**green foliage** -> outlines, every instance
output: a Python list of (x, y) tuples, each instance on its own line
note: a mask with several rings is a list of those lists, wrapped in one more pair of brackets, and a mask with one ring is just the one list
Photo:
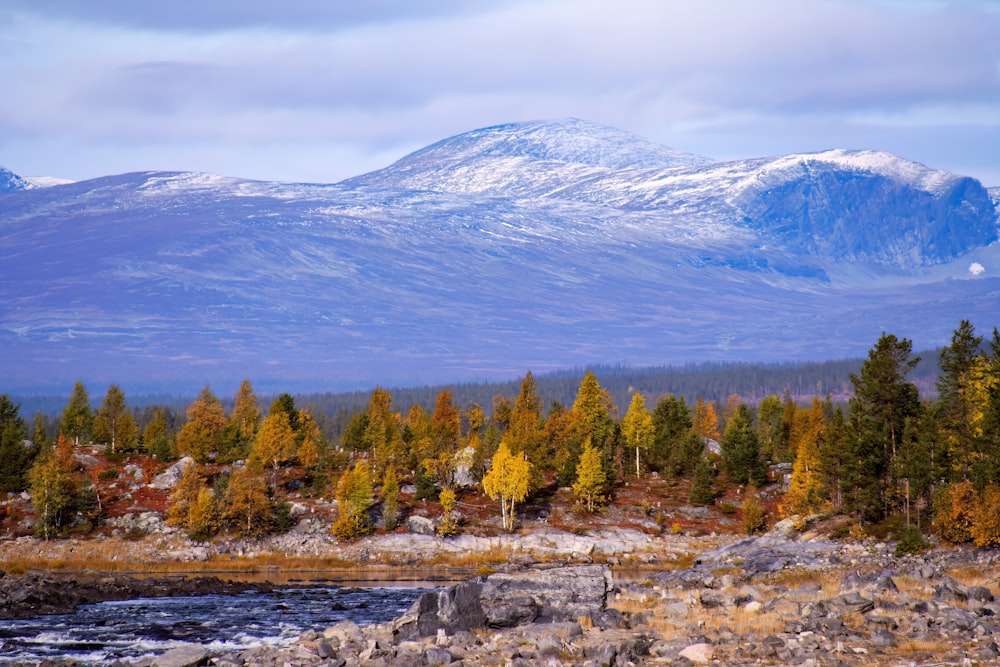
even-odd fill
[(850, 490), (850, 508), (864, 519), (878, 521), (888, 514), (892, 506), (885, 490), (897, 487), (893, 469), (900, 449), (908, 420), (918, 417), (921, 409), (916, 386), (905, 378), (920, 361), (919, 357), (911, 359), (912, 343), (906, 339), (897, 339), (893, 334), (883, 334), (862, 365), (860, 375), (850, 375), (856, 396), (851, 399), (850, 430), (845, 484)]
[(26, 475), (31, 466), (37, 447), (31, 448), (25, 445), (26, 425), (19, 415), (19, 406), (11, 402), (7, 395), (0, 395), (0, 492), (20, 492), (27, 488), (28, 482)]
[(763, 484), (766, 480), (766, 467), (761, 457), (758, 436), (753, 424), (752, 416), (747, 405), (741, 403), (733, 417), (729, 420), (720, 443), (724, 467), (731, 480), (738, 484)]
[(82, 382), (76, 382), (69, 402), (63, 412), (60, 423), (60, 429), (62, 433), (73, 440), (76, 445), (91, 435), (93, 428), (93, 417), (87, 392)]
[(58, 455), (53, 453), (40, 458), (32, 467), (28, 475), (31, 495), (36, 517), (34, 527), (36, 535), (46, 540), (57, 535), (60, 529), (68, 524), (71, 517), (71, 510), (76, 497), (77, 487), (70, 471)]
[(111, 453), (133, 450), (138, 445), (139, 437), (138, 427), (132, 414), (128, 409), (125, 399), (125, 395), (117, 385), (112, 383), (94, 417), (93, 424), (93, 432), (95, 440), (109, 445)]
[(903, 527), (896, 536), (897, 542), (894, 555), (899, 556), (921, 553), (926, 550), (931, 546), (920, 530), (916, 525), (911, 524)]
[[(691, 473), (696, 465), (703, 445), (702, 441), (693, 431), (692, 417), (683, 397), (676, 397), (671, 394), (659, 400), (652, 415), (654, 434), (648, 457), (650, 468), (670, 477), (675, 477)], [(693, 434), (696, 442), (693, 453), (688, 445)]]
[(700, 458), (695, 468), (689, 499), (693, 504), (702, 505), (710, 505), (714, 503), (717, 492), (715, 485), (715, 469), (707, 455), (703, 454)]

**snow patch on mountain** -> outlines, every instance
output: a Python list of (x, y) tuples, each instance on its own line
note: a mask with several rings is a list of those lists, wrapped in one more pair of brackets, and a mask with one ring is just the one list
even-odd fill
[(34, 187), (29, 181), (0, 165), (0, 194), (25, 190)]

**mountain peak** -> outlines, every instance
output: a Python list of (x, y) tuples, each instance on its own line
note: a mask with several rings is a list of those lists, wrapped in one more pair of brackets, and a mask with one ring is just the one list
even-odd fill
[(0, 194), (17, 191), (25, 190), (33, 187), (27, 180), (5, 168), (0, 165)]
[(540, 120), (508, 123), (471, 131), (442, 140), (403, 158), (400, 163), (417, 160), (464, 159), (477, 156), (514, 157), (536, 160), (577, 164), (615, 169), (688, 167), (710, 163), (711, 159), (668, 148), (619, 129), (580, 119), (569, 118), (552, 120)]
[(668, 148), (621, 130), (584, 120), (569, 118), (508, 123), (474, 130), (447, 138), (408, 155), (386, 168), (344, 181), (345, 185), (354, 185), (510, 196), (539, 196), (572, 180), (631, 169), (667, 169), (699, 167), (713, 162), (708, 158)]

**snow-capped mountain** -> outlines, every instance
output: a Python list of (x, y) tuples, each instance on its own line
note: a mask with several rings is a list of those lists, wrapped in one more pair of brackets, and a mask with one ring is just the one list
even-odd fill
[(0, 194), (28, 189), (33, 186), (29, 181), (5, 168), (0, 165)]
[(873, 151), (840, 151), (723, 163), (667, 149), (616, 130), (576, 120), (507, 124), (448, 138), (378, 171), (331, 185), (266, 183), (193, 173), (142, 172), (0, 195), (0, 300), (1, 392), (45, 387), (63, 390), (77, 378), (120, 383), (127, 391), (211, 382), (225, 392), (243, 377), (280, 390), (468, 380), (600, 362), (659, 364), (710, 359), (759, 360), (814, 359), (863, 354), (884, 330), (915, 339), (917, 347), (943, 344), (963, 317), (985, 329), (1000, 323), (997, 197), (975, 181)]

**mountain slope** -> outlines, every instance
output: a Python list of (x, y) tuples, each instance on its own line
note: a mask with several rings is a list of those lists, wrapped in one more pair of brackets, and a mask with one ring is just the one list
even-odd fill
[(0, 165), (0, 194), (24, 190), (33, 186), (25, 179), (5, 168)]
[[(132, 391), (182, 387), (191, 392), (207, 381), (224, 393), (247, 376), (262, 390), (333, 389), (476, 379), (603, 362), (658, 364), (714, 359), (759, 360), (817, 359), (863, 354), (883, 330), (915, 338), (919, 348), (945, 343), (961, 318), (972, 317), (981, 328), (996, 324), (1000, 290), (996, 210), (980, 184), (882, 154), (843, 151), (719, 164), (677, 154), (590, 124), (562, 121), (504, 126), (446, 140), (382, 170), (334, 185), (263, 183), (195, 173), (142, 172), (16, 192), (0, 197), (0, 357), (1, 391), (65, 390), (76, 379), (119, 384)], [(970, 273), (974, 261), (987, 270)]]

